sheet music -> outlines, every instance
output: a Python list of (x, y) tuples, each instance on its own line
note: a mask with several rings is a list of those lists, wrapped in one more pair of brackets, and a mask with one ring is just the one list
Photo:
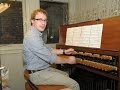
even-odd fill
[(103, 24), (95, 24), (97, 25), (92, 25), (77, 27), (67, 28), (66, 38), (66, 42), (65, 45), (80, 46), (87, 47), (100, 48), (101, 44), (101, 40), (103, 28)]

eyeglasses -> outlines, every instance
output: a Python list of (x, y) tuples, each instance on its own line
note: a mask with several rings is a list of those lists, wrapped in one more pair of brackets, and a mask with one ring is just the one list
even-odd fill
[(33, 19), (41, 22), (47, 22), (46, 18), (45, 20), (41, 18), (39, 19)]

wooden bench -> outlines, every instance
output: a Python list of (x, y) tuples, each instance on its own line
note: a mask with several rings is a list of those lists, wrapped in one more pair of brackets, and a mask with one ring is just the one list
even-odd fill
[(37, 85), (35, 86), (39, 89), (32, 89), (28, 83), (26, 81), (25, 85), (25, 89), (28, 90), (60, 90), (65, 88), (65, 86), (59, 85)]
[[(25, 70), (24, 73), (24, 77), (26, 81), (25, 85), (25, 89), (28, 90), (61, 90), (67, 88), (63, 85), (35, 85), (31, 82), (29, 78), (29, 74), (27, 70)], [(68, 90), (68, 88), (66, 89), (67, 90)], [(71, 89), (69, 89), (69, 90), (70, 90)]]

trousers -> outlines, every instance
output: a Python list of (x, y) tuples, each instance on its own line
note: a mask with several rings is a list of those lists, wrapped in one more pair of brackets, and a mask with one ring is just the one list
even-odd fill
[(33, 73), (30, 74), (30, 80), (36, 85), (63, 85), (73, 90), (80, 90), (79, 84), (74, 80), (73, 79), (69, 77), (68, 73), (65, 72), (51, 67), (49, 68), (48, 68), (44, 70), (43, 70)]

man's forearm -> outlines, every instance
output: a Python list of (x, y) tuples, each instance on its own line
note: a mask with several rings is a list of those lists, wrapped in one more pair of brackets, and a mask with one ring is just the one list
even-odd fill
[(52, 52), (58, 55), (61, 54), (63, 54), (63, 49), (53, 49)]
[(65, 63), (71, 64), (75, 64), (76, 62), (76, 61), (75, 57), (71, 56), (65, 56), (59, 55), (61, 56), (57, 56), (57, 59), (55, 63), (58, 64), (67, 64)]

